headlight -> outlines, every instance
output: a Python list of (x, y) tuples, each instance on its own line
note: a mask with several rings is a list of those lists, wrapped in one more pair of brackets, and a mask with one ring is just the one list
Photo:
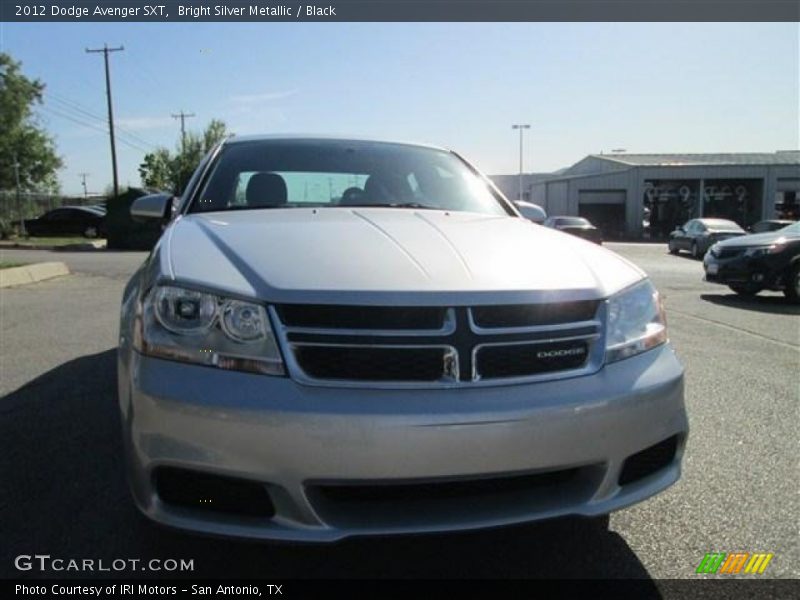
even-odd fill
[(137, 307), (134, 343), (136, 349), (146, 355), (233, 370), (247, 371), (273, 375), (284, 375), (285, 371), (278, 347), (264, 305), (232, 299), (169, 285), (154, 287)]
[(218, 300), (212, 295), (170, 286), (157, 287), (154, 294), (155, 314), (160, 324), (173, 333), (183, 334), (198, 333), (206, 331), (212, 326), (216, 318), (218, 309)]
[(763, 256), (780, 252), (783, 248), (783, 244), (774, 244), (769, 246), (753, 247), (745, 249), (745, 256), (750, 257), (754, 257)]
[(607, 300), (606, 362), (613, 362), (636, 355), (666, 342), (667, 338), (665, 314), (660, 296), (648, 279), (626, 289)]

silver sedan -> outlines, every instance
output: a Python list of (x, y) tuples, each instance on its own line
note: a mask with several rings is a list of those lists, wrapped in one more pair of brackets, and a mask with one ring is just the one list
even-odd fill
[(151, 255), (128, 283), (122, 302), (119, 348), (119, 396), (129, 480), (136, 505), (151, 519), (173, 527), (226, 536), (327, 542), (352, 535), (458, 530), (515, 523), (566, 515), (600, 516), (644, 500), (678, 481), (688, 429), (683, 399), (683, 370), (669, 345), (661, 299), (644, 272), (598, 245), (531, 224), (476, 168), (451, 151), (420, 145), (339, 139), (258, 137), (229, 139), (207, 155), (179, 201), (160, 196), (141, 198), (132, 213), (169, 222)]

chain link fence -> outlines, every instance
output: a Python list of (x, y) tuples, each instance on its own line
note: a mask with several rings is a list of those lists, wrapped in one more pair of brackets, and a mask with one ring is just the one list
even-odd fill
[(7, 237), (18, 230), (20, 220), (36, 218), (53, 209), (66, 206), (104, 205), (107, 199), (103, 196), (76, 197), (57, 194), (51, 194), (31, 192), (20, 192), (19, 197), (15, 190), (0, 190), (0, 237)]

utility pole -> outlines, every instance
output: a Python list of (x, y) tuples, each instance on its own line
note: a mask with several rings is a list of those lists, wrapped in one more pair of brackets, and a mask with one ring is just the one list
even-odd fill
[(86, 53), (98, 53), (102, 52), (104, 55), (106, 86), (108, 110), (109, 127), (112, 163), (114, 197), (119, 195), (116, 152), (115, 144), (113, 115), (109, 63), (109, 59), (108, 55), (112, 52), (123, 51), (125, 47), (109, 48), (106, 43), (102, 49), (86, 49)]
[(186, 146), (185, 119), (197, 116), (193, 113), (185, 113), (182, 109), (181, 112), (177, 114), (171, 114), (172, 118), (176, 119), (180, 119), (181, 131), (181, 137), (182, 143), (181, 147), (182, 151), (182, 154), (185, 154)]
[(86, 184), (86, 178), (91, 174), (83, 172), (78, 174), (81, 179), (82, 185), (84, 192), (84, 198), (88, 197), (87, 185)]
[(530, 129), (530, 124), (512, 124), (512, 129), (519, 129), (519, 186), (518, 199), (523, 201), (523, 129)]
[(20, 187), (19, 169), (20, 165), (17, 158), (17, 154), (15, 152), (13, 156), (14, 160), (13, 166), (15, 173), (16, 195), (16, 208), (19, 219), (19, 234), (24, 237), (26, 233), (25, 228), (24, 218), (21, 210)]

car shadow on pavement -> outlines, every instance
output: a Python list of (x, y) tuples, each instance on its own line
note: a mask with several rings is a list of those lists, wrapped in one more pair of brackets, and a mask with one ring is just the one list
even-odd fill
[[(639, 578), (650, 593), (645, 597), (658, 597), (658, 591), (641, 562), (621, 536), (592, 521), (568, 519), (468, 533), (356, 538), (329, 545), (313, 545), (235, 541), (196, 536), (156, 526), (139, 514), (130, 500), (123, 472), (122, 449), (117, 401), (115, 353), (114, 349), (72, 360), (42, 375), (0, 400), (0, 434), (5, 450), (0, 455), (0, 471), (6, 493), (0, 496), (0, 531), (3, 541), (0, 559), (0, 577), (183, 576), (190, 577), (351, 578)], [(194, 571), (182, 573), (122, 571), (118, 573), (16, 571), (13, 558), (22, 554), (44, 554), (65, 559), (103, 559), (107, 566), (115, 559), (193, 559)]]
[[(691, 253), (685, 252), (680, 252), (677, 254), (671, 255), (676, 258), (680, 258), (689, 261), (702, 265), (702, 258), (699, 259), (692, 256)], [(671, 254), (668, 251), (667, 254)]]
[(749, 297), (740, 295), (734, 293), (722, 294), (711, 294), (707, 293), (700, 296), (702, 300), (715, 304), (729, 307), (761, 312), (776, 314), (800, 315), (800, 306), (793, 304), (783, 296), (769, 296), (757, 295)]

